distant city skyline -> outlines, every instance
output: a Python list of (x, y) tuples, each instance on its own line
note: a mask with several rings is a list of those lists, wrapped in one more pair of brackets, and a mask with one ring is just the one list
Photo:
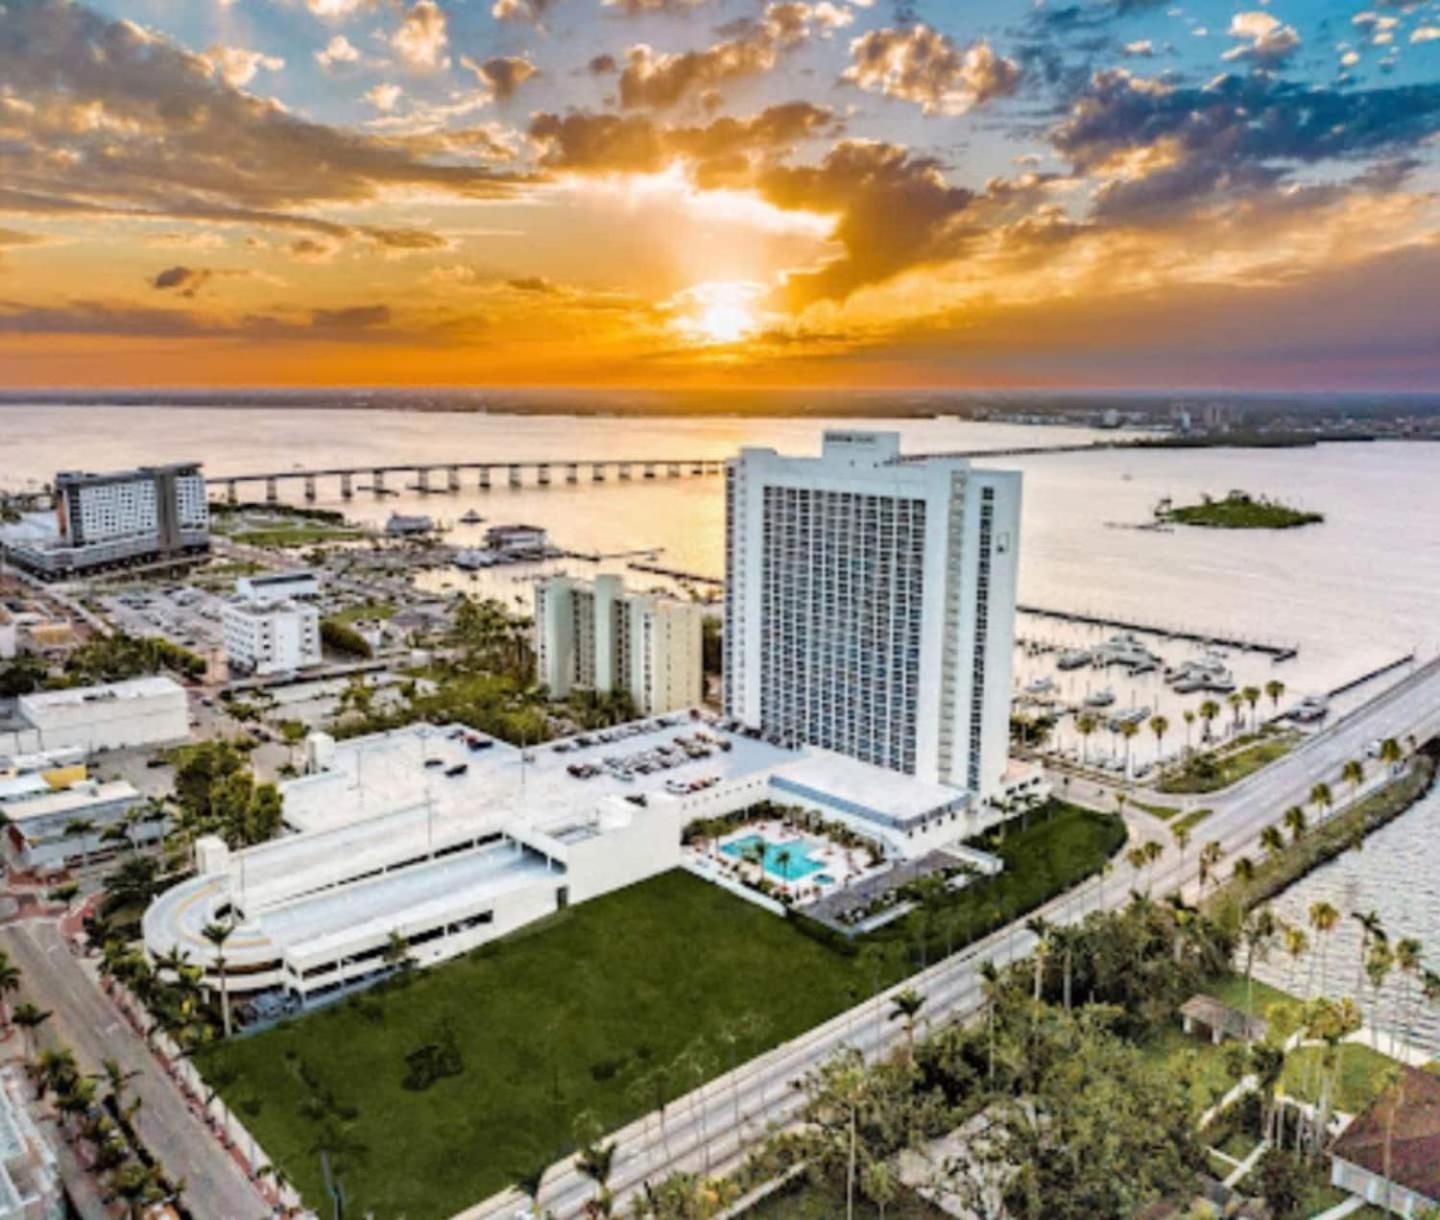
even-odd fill
[(1356, 0), (992, 1), (965, 6), (933, 0), (328, 0), (9, 0), (0, 18), (0, 386), (375, 385), (813, 386), (1425, 390), (1440, 379), (1440, 142), (1440, 0), (1368, 7)]

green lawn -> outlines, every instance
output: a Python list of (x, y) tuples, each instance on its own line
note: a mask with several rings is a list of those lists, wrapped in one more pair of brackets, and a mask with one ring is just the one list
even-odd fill
[(1175, 823), (1173, 829), (1178, 830), (1191, 831), (1213, 813), (1213, 809), (1206, 807), (1194, 810), (1178, 819)]
[(1209, 774), (1197, 773), (1189, 768), (1168, 773), (1157, 786), (1158, 791), (1169, 794), (1209, 793), (1229, 787), (1287, 754), (1293, 747), (1295, 739), (1291, 734), (1266, 737), (1246, 747), (1227, 753), (1213, 755), (1214, 771)]
[[(1399, 1066), (1398, 1062), (1364, 1044), (1347, 1042), (1340, 1049), (1340, 1074), (1331, 1106), (1355, 1115), (1368, 1107), (1384, 1086), (1387, 1075)], [(1286, 1092), (1307, 1101), (1318, 1101), (1321, 1064), (1325, 1048), (1305, 1046), (1296, 1048), (1287, 1057), (1283, 1079)]]
[[(864, 955), (845, 956), (800, 933), (791, 923), (677, 870), (579, 906), (458, 959), (260, 1034), (199, 1052), (197, 1063), (313, 1205), (322, 1198), (316, 1139), (328, 1126), (362, 1147), (345, 1170), (350, 1211), (417, 1220), (445, 1216), (500, 1189), (534, 1166), (563, 1156), (582, 1115), (608, 1131), (653, 1108), (660, 1088), (671, 1097), (862, 1000), (875, 984), (875, 964)], [(1062, 805), (1051, 818), (1010, 833), (998, 849), (1009, 865), (1005, 873), (954, 896), (951, 908), (973, 939), (1003, 912), (1022, 913), (1093, 869), (1124, 839), (1118, 819)], [(405, 1089), (406, 1056), (449, 1028), (459, 1048), (464, 1071), (419, 1092)], [(886, 929), (889, 960), (897, 976), (914, 957), (904, 931), (914, 915)], [(689, 1050), (698, 1052), (698, 1076), (676, 1066)]]
[(307, 524), (248, 529), (231, 535), (232, 540), (238, 543), (267, 548), (290, 548), (341, 541), (351, 541), (363, 536), (361, 531), (350, 529), (342, 529), (321, 525)]
[[(799, 1185), (776, 1193), (743, 1213), (745, 1220), (833, 1220), (846, 1215), (846, 1203), (843, 1188), (831, 1188), (802, 1181)], [(909, 1191), (905, 1191), (887, 1205), (883, 1213), (883, 1220), (944, 1220), (947, 1214)], [(882, 1214), (876, 1205), (859, 1196), (857, 1191), (854, 1208), (855, 1220), (882, 1220)]]
[(348, 624), (365, 619), (387, 619), (393, 616), (396, 610), (394, 604), (388, 601), (368, 601), (343, 609), (327, 616), (332, 620)]
[(1180, 813), (1180, 808), (1176, 806), (1157, 804), (1131, 799), (1128, 804), (1163, 820), (1168, 820)]
[[(741, 1061), (820, 1022), (852, 1003), (857, 964), (805, 937), (784, 921), (678, 870), (596, 900), (449, 964), (416, 973), (406, 986), (379, 990), (254, 1037), (211, 1049), (197, 1057), (203, 1069), (313, 1204), (322, 1199), (318, 1156), (310, 1151), (324, 1123), (301, 1112), (311, 1098), (330, 1098), (337, 1113), (356, 1112), (342, 1127), (367, 1149), (346, 1176), (351, 1211), (412, 1220), (445, 1216), (502, 1188), (530, 1167), (560, 1156), (582, 1112), (609, 1131), (651, 1107), (655, 1089), (640, 1082), (653, 1073), (669, 1071), (671, 1096), (694, 1085), (672, 1068), (687, 1047), (702, 1046), (712, 1073), (730, 1066), (722, 1035), (750, 1013), (763, 1020), (763, 1031), (741, 1038), (734, 1054)], [(420, 1092), (404, 1089), (405, 1056), (449, 1023), (463, 1057), (464, 1072)]]

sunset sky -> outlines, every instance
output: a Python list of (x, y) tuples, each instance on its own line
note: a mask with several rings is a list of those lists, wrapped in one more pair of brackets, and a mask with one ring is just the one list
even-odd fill
[(1222, 0), (281, 0), (0, 0), (0, 385), (357, 384), (1440, 388), (1440, 1)]

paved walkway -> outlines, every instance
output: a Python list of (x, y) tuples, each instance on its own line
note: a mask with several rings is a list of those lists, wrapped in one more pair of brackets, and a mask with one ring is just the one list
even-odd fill
[(1225, 1179), (1223, 1184), (1228, 1188), (1235, 1188), (1256, 1166), (1262, 1158), (1269, 1150), (1271, 1145), (1268, 1140), (1261, 1140), (1242, 1162), (1238, 1163), (1235, 1168)]
[(1341, 1220), (1364, 1207), (1365, 1200), (1357, 1196), (1352, 1196), (1344, 1202), (1322, 1213), (1316, 1215), (1312, 1220)]

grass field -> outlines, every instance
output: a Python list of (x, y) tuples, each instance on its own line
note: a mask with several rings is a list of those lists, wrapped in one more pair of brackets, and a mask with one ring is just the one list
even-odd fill
[[(874, 986), (873, 966), (862, 956), (845, 956), (798, 932), (790, 923), (678, 870), (594, 900), (465, 956), (255, 1036), (198, 1053), (197, 1064), (313, 1205), (323, 1201), (317, 1140), (358, 1149), (342, 1156), (350, 1214), (419, 1220), (450, 1215), (568, 1151), (581, 1119), (604, 1132), (654, 1108), (660, 1093), (673, 1097), (862, 1000)], [(956, 897), (955, 919), (967, 918), (969, 939), (982, 935), (999, 912), (1021, 913), (1096, 867), (1124, 830), (1103, 815), (1063, 806), (1054, 816), (1009, 835), (1000, 850), (1012, 867)], [(405, 1089), (406, 1055), (445, 1036), (451, 1030), (464, 1070), (421, 1091)], [(897, 970), (911, 950), (901, 923), (891, 927), (890, 954)]]
[(320, 524), (303, 524), (242, 530), (230, 536), (234, 542), (265, 548), (285, 548), (307, 546), (342, 541), (351, 541), (363, 536), (359, 530), (336, 528)]
[(1284, 756), (1293, 748), (1295, 738), (1289, 735), (1275, 735), (1229, 753), (1219, 754), (1214, 757), (1215, 767), (1213, 774), (1198, 774), (1188, 769), (1170, 773), (1156, 785), (1159, 792), (1170, 794), (1190, 794), (1215, 792), (1228, 787)]

